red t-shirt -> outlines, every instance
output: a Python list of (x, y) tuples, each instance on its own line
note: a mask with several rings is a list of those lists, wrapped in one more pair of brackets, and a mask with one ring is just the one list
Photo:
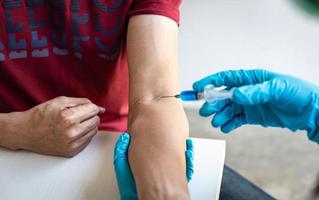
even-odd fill
[(57, 96), (86, 97), (96, 104), (106, 108), (105, 114), (101, 115), (101, 129), (107, 130), (122, 131), (126, 130), (128, 107), (128, 73), (125, 43), (127, 24), (129, 16), (143, 14), (156, 14), (169, 17), (178, 22), (179, 18), (179, 7), (182, 0), (73, 0), (5, 0), (0, 7), (0, 114), (15, 111), (23, 111)]

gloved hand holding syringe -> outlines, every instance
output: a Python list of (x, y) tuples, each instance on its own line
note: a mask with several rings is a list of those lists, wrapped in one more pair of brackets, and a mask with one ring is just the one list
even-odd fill
[(208, 103), (211, 104), (213, 103), (221, 100), (232, 99), (235, 88), (230, 89), (230, 90), (218, 88), (216, 88), (212, 85), (207, 85), (204, 89), (204, 91), (202, 92), (198, 92), (193, 90), (189, 90), (183, 91), (181, 93), (177, 95), (174, 96), (177, 98), (179, 98), (184, 101), (191, 101), (204, 100)]
[[(293, 76), (271, 72), (264, 70), (259, 69), (255, 70), (237, 70), (223, 71), (206, 77), (194, 83), (193, 88), (195, 92), (204, 93), (204, 98), (211, 102), (217, 100), (216, 103), (204, 103), (200, 109), (199, 114), (204, 117), (212, 116), (211, 125), (215, 128), (220, 128), (222, 132), (228, 133), (244, 125), (260, 125), (264, 127), (274, 127), (287, 128), (294, 132), (298, 130), (303, 130), (307, 132), (309, 139), (319, 144), (319, 88), (318, 86)], [(207, 97), (204, 90), (212, 91), (204, 87), (210, 84), (219, 87), (226, 87), (226, 90), (221, 90), (216, 96), (216, 90), (211, 93), (207, 92)], [(208, 99), (213, 95), (213, 100)], [(224, 100), (217, 98), (221, 96)]]

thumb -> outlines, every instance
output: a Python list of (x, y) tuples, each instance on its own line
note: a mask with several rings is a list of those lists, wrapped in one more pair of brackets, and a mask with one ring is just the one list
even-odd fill
[(238, 88), (234, 90), (233, 99), (234, 102), (241, 105), (252, 105), (265, 104), (272, 100), (272, 94), (276, 92), (274, 87), (273, 86), (273, 81), (267, 81), (262, 83), (253, 85), (243, 86)]
[(186, 174), (187, 180), (189, 183), (192, 178), (194, 173), (194, 149), (193, 144), (191, 139), (187, 139), (186, 142), (187, 149), (185, 153), (186, 159)]
[(130, 141), (130, 135), (127, 133), (123, 133), (118, 140), (115, 146), (114, 155), (114, 166), (117, 182), (121, 197), (122, 200), (137, 200), (137, 194), (135, 182), (128, 162), (127, 153), (129, 147)]
[(117, 142), (116, 143), (114, 151), (114, 162), (115, 162), (119, 159), (127, 159), (127, 152), (129, 147), (130, 139), (130, 135), (128, 133), (125, 133), (121, 134)]

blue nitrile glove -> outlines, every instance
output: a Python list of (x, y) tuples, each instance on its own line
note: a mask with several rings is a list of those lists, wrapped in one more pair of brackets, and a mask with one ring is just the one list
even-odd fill
[[(130, 136), (127, 132), (120, 135), (120, 136), (115, 146), (114, 155), (114, 167), (118, 185), (120, 194), (122, 200), (137, 200), (137, 194), (135, 182), (129, 165), (127, 154), (130, 142)], [(186, 174), (187, 180), (190, 181), (194, 172), (193, 161), (193, 143), (189, 138), (186, 142), (187, 149), (185, 153), (186, 159), (186, 167), (187, 165)]]
[(205, 103), (200, 110), (200, 115), (205, 116), (216, 114), (211, 122), (214, 127), (220, 127), (223, 132), (227, 133), (243, 125), (248, 124), (260, 125), (266, 127), (270, 126), (275, 127), (286, 127), (293, 131), (300, 130), (306, 130), (308, 134), (309, 139), (319, 143), (318, 124), (319, 126), (319, 88), (313, 84), (291, 76), (270, 72), (263, 70), (241, 70), (237, 71), (224, 71), (207, 77), (194, 83), (193, 88), (197, 91), (202, 91), (206, 85), (211, 84), (217, 87), (224, 86), (228, 88), (235, 88), (233, 96), (233, 100), (225, 100), (216, 102), (212, 104)]
[(114, 151), (114, 167), (118, 185), (120, 195), (122, 200), (137, 200), (137, 194), (135, 182), (128, 162), (128, 158), (127, 154), (130, 141), (130, 135), (127, 133), (122, 133), (116, 143)]

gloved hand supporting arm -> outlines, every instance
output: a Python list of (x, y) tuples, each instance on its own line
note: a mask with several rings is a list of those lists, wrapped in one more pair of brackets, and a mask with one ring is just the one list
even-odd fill
[[(129, 133), (122, 133), (116, 143), (114, 151), (114, 167), (118, 185), (120, 196), (122, 200), (137, 200), (137, 194), (135, 182), (130, 167), (128, 159), (128, 151), (131, 138)], [(186, 176), (188, 181), (190, 181), (194, 172), (193, 156), (194, 156), (193, 144), (191, 139), (187, 139), (186, 143), (187, 149), (185, 153), (187, 169), (186, 167)]]

